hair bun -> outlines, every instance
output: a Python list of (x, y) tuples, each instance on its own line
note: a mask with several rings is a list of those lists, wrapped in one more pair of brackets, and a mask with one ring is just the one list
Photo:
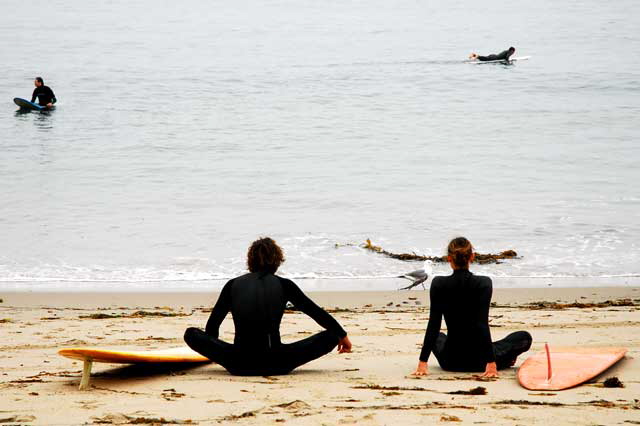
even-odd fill
[(455, 266), (459, 268), (466, 268), (470, 262), (473, 252), (473, 247), (469, 240), (464, 237), (458, 237), (450, 241), (447, 250), (448, 254), (451, 258)]

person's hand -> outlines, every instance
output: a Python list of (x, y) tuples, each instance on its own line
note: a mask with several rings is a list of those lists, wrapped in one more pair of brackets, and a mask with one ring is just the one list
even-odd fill
[(337, 349), (339, 353), (351, 353), (352, 345), (347, 335), (339, 340)]
[(491, 362), (486, 364), (486, 367), (485, 372), (479, 377), (486, 378), (496, 378), (498, 377), (497, 366), (495, 362)]
[(476, 53), (472, 53), (469, 55), (469, 59), (472, 60), (476, 59), (478, 55)]
[(417, 366), (415, 371), (410, 375), (414, 376), (424, 376), (428, 375), (428, 367), (427, 362), (421, 361), (419, 361), (418, 366)]
[(52, 103), (48, 103), (46, 106), (49, 108), (50, 108), (54, 105)]

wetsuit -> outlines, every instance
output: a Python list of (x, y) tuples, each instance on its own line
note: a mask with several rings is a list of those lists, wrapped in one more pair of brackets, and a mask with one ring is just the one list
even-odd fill
[[(524, 331), (516, 332), (499, 341), (492, 343), (488, 320), (489, 309), (492, 295), (492, 283), (489, 277), (477, 276), (465, 269), (454, 270), (451, 276), (434, 278), (430, 290), (430, 316), (420, 357), (420, 361), (427, 361), (432, 351), (442, 368), (451, 371), (485, 371), (487, 363), (496, 362), (498, 369), (510, 367), (514, 362), (517, 356), (529, 349), (532, 339), (529, 333)], [(443, 315), (447, 325), (448, 336), (440, 332), (441, 322)]]
[[(295, 368), (330, 352), (346, 334), (344, 330), (332, 316), (308, 298), (294, 282), (269, 273), (250, 273), (231, 280), (224, 286), (207, 322), (205, 332), (197, 328), (186, 329), (184, 339), (191, 348), (226, 368), (232, 375), (266, 375), (287, 374)], [(282, 317), (288, 300), (298, 309), (308, 315), (326, 330), (297, 342), (289, 344), (282, 343), (279, 330)], [(235, 329), (235, 336), (233, 345), (218, 339), (220, 325), (229, 311), (232, 313)]]
[(496, 61), (501, 60), (508, 61), (509, 59), (515, 52), (510, 52), (509, 50), (505, 50), (498, 54), (493, 54), (486, 56), (478, 56), (478, 60), (481, 61)]
[(50, 87), (43, 85), (35, 88), (32, 95), (31, 102), (33, 103), (38, 97), (38, 102), (40, 106), (45, 106), (50, 103), (56, 103), (57, 100), (54, 93)]

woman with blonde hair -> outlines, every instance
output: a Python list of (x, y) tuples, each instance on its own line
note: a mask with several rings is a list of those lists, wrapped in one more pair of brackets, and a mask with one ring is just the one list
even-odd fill
[[(498, 377), (497, 370), (513, 366), (518, 356), (531, 348), (532, 336), (526, 331), (513, 332), (503, 339), (492, 343), (488, 317), (492, 294), (492, 280), (488, 277), (475, 275), (469, 271), (469, 265), (474, 259), (473, 247), (467, 238), (459, 237), (452, 240), (448, 245), (447, 258), (453, 270), (451, 276), (438, 276), (433, 279), (430, 289), (430, 316), (418, 365), (413, 375), (420, 376), (428, 374), (428, 358), (433, 351), (442, 369), (450, 371), (467, 372), (483, 372), (482, 377)], [(448, 335), (440, 332), (442, 317), (446, 320)]]

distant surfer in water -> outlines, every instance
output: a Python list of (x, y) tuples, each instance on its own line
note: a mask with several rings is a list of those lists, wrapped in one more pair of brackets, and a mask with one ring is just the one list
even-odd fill
[(477, 60), (482, 62), (489, 61), (498, 61), (502, 60), (505, 61), (509, 61), (509, 58), (514, 54), (516, 49), (514, 47), (510, 47), (510, 48), (498, 54), (491, 54), (487, 56), (482, 56), (475, 53), (471, 53), (469, 57), (470, 60)]
[(31, 102), (35, 102), (36, 98), (38, 98), (38, 104), (45, 107), (50, 108), (55, 104), (57, 100), (54, 93), (51, 88), (45, 85), (42, 77), (36, 77), (34, 81), (35, 88), (32, 95)]
[[(450, 371), (467, 372), (483, 372), (482, 377), (498, 377), (497, 370), (514, 366), (518, 356), (531, 348), (532, 336), (527, 331), (517, 331), (496, 342), (492, 342), (488, 317), (492, 294), (492, 280), (488, 277), (475, 275), (469, 271), (469, 266), (475, 255), (471, 244), (465, 237), (457, 237), (450, 242), (448, 248), (448, 260), (453, 270), (452, 275), (434, 277), (430, 289), (430, 311), (428, 324), (417, 368), (412, 374), (416, 376), (428, 375), (427, 363), (431, 352), (435, 355), (442, 369)], [(441, 324), (443, 316), (446, 322), (448, 335), (440, 332)]]
[[(332, 316), (306, 296), (298, 286), (290, 280), (274, 275), (284, 258), (281, 248), (270, 238), (262, 238), (253, 242), (248, 251), (247, 262), (249, 273), (231, 280), (224, 286), (212, 311), (204, 331), (198, 328), (187, 328), (183, 339), (193, 349), (226, 369), (232, 374), (245, 376), (286, 374), (306, 363), (329, 353), (337, 346), (339, 353), (351, 352), (351, 344), (346, 332)], [(283, 344), (280, 337), (280, 324), (288, 301), (292, 303), (295, 308), (311, 317), (326, 330), (296, 342)], [(235, 329), (234, 344), (219, 339), (219, 326), (230, 311), (232, 315)]]

